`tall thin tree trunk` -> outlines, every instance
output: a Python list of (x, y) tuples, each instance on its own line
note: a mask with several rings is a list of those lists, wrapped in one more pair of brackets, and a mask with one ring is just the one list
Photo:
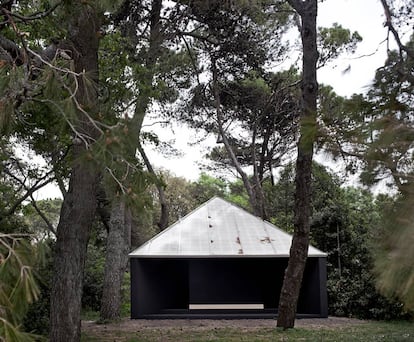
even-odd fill
[(316, 67), (318, 56), (316, 41), (317, 0), (289, 0), (289, 2), (299, 14), (302, 20), (301, 31), (303, 51), (302, 101), (302, 110), (300, 128), (301, 134), (298, 144), (298, 154), (296, 164), (294, 230), (288, 265), (286, 270), (279, 303), (277, 326), (291, 329), (294, 325), (299, 295), (308, 253), (311, 209), (311, 175), (313, 152), (313, 145), (315, 140), (317, 100), (318, 89)]
[[(99, 178), (99, 173), (94, 162), (84, 157), (88, 147), (79, 139), (75, 137), (73, 151), (73, 162), (69, 184), (69, 188), (62, 205), (60, 220), (58, 225), (53, 274), (50, 317), (50, 340), (54, 342), (63, 342), (80, 341), (80, 321), (83, 274), (90, 229), (94, 219), (96, 210), (96, 190)], [(88, 72), (88, 77), (97, 83), (98, 69), (98, 38), (96, 33), (99, 28), (97, 16), (92, 7), (77, 1), (71, 5), (73, 10), (69, 32), (69, 40), (73, 46), (72, 50), (76, 73)], [(79, 87), (75, 97), (80, 105), (92, 115), (97, 109), (97, 95), (95, 89), (83, 82), (82, 75), (77, 79)], [(73, 124), (80, 135), (91, 142), (98, 137), (98, 133), (85, 114), (79, 111), (77, 121)]]
[[(161, 209), (159, 222), (158, 220), (157, 225), (161, 231), (167, 228), (169, 220), (169, 210), (164, 190), (163, 185), (157, 182), (156, 186), (158, 193), (159, 200)], [(147, 168), (148, 172), (155, 176), (156, 174), (154, 169), (141, 143), (138, 144), (138, 149), (144, 162)]]
[(256, 138), (257, 134), (256, 123), (253, 130), (252, 143), (252, 149), (253, 175), (253, 188), (255, 197), (255, 201), (257, 206), (260, 213), (260, 217), (264, 220), (267, 219), (267, 215), (265, 203), (266, 202), (264, 193), (262, 185), (263, 183), (263, 168), (261, 168), (261, 161), (259, 166), (257, 165), (256, 142)]
[[(107, 242), (107, 246), (103, 287), (100, 316), (101, 320), (111, 320), (120, 318), (121, 300), (121, 286), (128, 260), (128, 254), (130, 246), (130, 239), (132, 220), (131, 211), (123, 197), (113, 200), (111, 213), (110, 226)], [(134, 115), (129, 125), (129, 131), (131, 142), (127, 154), (127, 158), (135, 158), (137, 149), (141, 152), (149, 172), (155, 174), (148, 159), (143, 151), (139, 139), (144, 118), (151, 100), (154, 71), (153, 69), (160, 51), (160, 47), (163, 40), (160, 24), (160, 14), (162, 6), (162, 0), (153, 0), (152, 4), (150, 22), (151, 20), (150, 44), (146, 64), (148, 71), (145, 76), (140, 79), (140, 91), (136, 104)], [(168, 211), (165, 205), (164, 210), (161, 215), (161, 219), (164, 222), (168, 221)], [(164, 191), (157, 185), (161, 202), (164, 197)]]
[[(258, 216), (263, 218), (264, 212), (264, 203), (260, 201), (265, 197), (257, 196), (258, 192), (254, 188), (247, 174), (243, 170), (232, 148), (224, 130), (223, 125), (223, 115), (221, 107), (220, 96), (220, 92), (218, 80), (218, 72), (215, 59), (211, 56), (212, 76), (212, 80), (213, 94), (215, 103), (215, 107), (217, 118), (217, 127), (225, 148), (236, 170), (242, 179), (243, 184), (246, 190), (249, 200), (250, 207), (253, 211), (254, 215)], [(261, 187), (260, 182), (256, 184), (256, 187)]]
[[(146, 79), (142, 80), (145, 89), (151, 89), (154, 76), (154, 69), (157, 60), (160, 55), (160, 49), (164, 40), (164, 36), (161, 30), (161, 18), (162, 0), (153, 0), (152, 3), (150, 19), (150, 44), (147, 58), (146, 59), (146, 67), (148, 71)], [(138, 101), (140, 105), (136, 107), (134, 118), (138, 131), (138, 143), (137, 147), (140, 153), (148, 172), (155, 176), (157, 176), (148, 157), (139, 139), (143, 121), (152, 96), (144, 91)], [(168, 206), (163, 186), (159, 181), (156, 184), (161, 209), (159, 222), (157, 224), (160, 230), (164, 230), (168, 225), (169, 215)]]
[(131, 217), (131, 212), (123, 198), (118, 198), (113, 201), (107, 241), (105, 272), (103, 282), (104, 286), (103, 289), (100, 314), (102, 319), (118, 319), (121, 313), (122, 293), (121, 294), (122, 285), (128, 261), (128, 255), (130, 243)]
[[(133, 120), (137, 130), (137, 146), (148, 172), (155, 176), (157, 176), (146, 153), (140, 141), (140, 137), (142, 126), (152, 95), (152, 86), (154, 75), (154, 69), (161, 52), (160, 48), (164, 40), (164, 36), (161, 27), (161, 18), (162, 0), (153, 0), (150, 15), (150, 26), (149, 49), (145, 64), (148, 71), (146, 77), (141, 80), (144, 89), (139, 97), (137, 106), (136, 106)], [(157, 226), (162, 230), (167, 228), (169, 216), (167, 203), (164, 190), (162, 184), (157, 183), (156, 186), (158, 192), (160, 204), (161, 206), (160, 219)]]

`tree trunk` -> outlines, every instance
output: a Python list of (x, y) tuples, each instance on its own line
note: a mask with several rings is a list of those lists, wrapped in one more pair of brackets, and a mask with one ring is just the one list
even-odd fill
[(302, 22), (301, 32), (303, 51), (302, 104), (301, 122), (300, 126), (301, 134), (298, 145), (298, 153), (296, 165), (296, 176), (294, 231), (289, 260), (284, 279), (279, 304), (277, 326), (285, 329), (294, 327), (298, 299), (308, 252), (309, 242), (311, 207), (311, 175), (313, 152), (313, 145), (315, 140), (317, 100), (318, 86), (316, 76), (316, 65), (318, 57), (316, 37), (317, 0), (289, 0), (289, 2), (301, 16)]
[[(85, 156), (88, 147), (79, 139), (75, 137), (73, 149), (73, 161), (68, 191), (63, 201), (60, 219), (57, 230), (57, 238), (54, 259), (53, 278), (51, 294), (50, 327), (50, 340), (54, 342), (80, 341), (80, 326), (81, 300), (83, 280), (83, 274), (90, 229), (94, 219), (96, 210), (96, 190), (99, 178), (99, 173), (95, 163)], [(69, 24), (69, 41), (71, 42), (75, 71), (79, 73), (88, 72), (88, 78), (97, 82), (98, 70), (98, 39), (96, 33), (99, 27), (96, 13), (91, 6), (76, 2), (72, 5), (74, 12)], [(76, 99), (82, 108), (90, 113), (97, 112), (97, 95), (95, 89), (83, 82), (82, 75), (77, 80), (79, 85), (76, 95)], [(72, 124), (80, 135), (90, 143), (98, 137), (98, 133), (84, 112), (79, 111), (77, 121)]]
[[(266, 221), (267, 215), (265, 203), (266, 203), (265, 196), (262, 185), (263, 183), (263, 168), (261, 168), (262, 165), (257, 166), (256, 143), (256, 139), (257, 133), (256, 124), (253, 130), (252, 141), (252, 148), (253, 174), (253, 187), (255, 198), (255, 202), (261, 218)], [(260, 163), (261, 165), (261, 160)]]
[[(131, 211), (124, 199), (113, 199), (107, 244), (104, 281), (103, 282), (103, 293), (101, 303), (100, 319), (105, 320), (111, 320), (120, 318), (121, 302), (121, 290), (122, 282), (125, 271), (127, 265), (132, 221)], [(155, 173), (141, 146), (139, 139), (144, 118), (151, 100), (152, 92), (152, 85), (154, 74), (154, 68), (160, 49), (163, 39), (161, 32), (160, 19), (160, 14), (162, 6), (162, 0), (153, 0), (151, 9), (150, 24), (151, 29), (150, 36), (150, 46), (146, 62), (146, 67), (148, 71), (145, 76), (140, 79), (140, 91), (136, 104), (134, 115), (129, 125), (129, 132), (131, 143), (127, 151), (126, 159), (134, 159), (136, 154), (137, 149), (140, 151), (149, 172), (155, 175)], [(168, 221), (168, 212), (165, 205), (164, 210), (161, 215), (161, 219), (164, 223)], [(157, 185), (161, 204), (164, 196), (163, 189)]]
[[(83, 274), (90, 228), (94, 219), (96, 206), (95, 193), (97, 181), (96, 172), (91, 165), (84, 165), (80, 163), (73, 168), (68, 192), (62, 205), (59, 225), (58, 223), (56, 246), (54, 257), (54, 271), (51, 296), (50, 324), (51, 328), (50, 335), (50, 341), (80, 341), (80, 320)], [(80, 154), (83, 148), (78, 148)]]
[(122, 295), (121, 290), (125, 272), (128, 261), (128, 255), (130, 243), (131, 213), (126, 204), (124, 198), (118, 198), (113, 200), (107, 244), (104, 279), (103, 282), (103, 289), (100, 315), (101, 319), (105, 319), (111, 320), (120, 318), (121, 311)]
[[(147, 76), (141, 80), (143, 84), (144, 91), (140, 95), (138, 101), (139, 105), (136, 106), (134, 117), (135, 124), (138, 130), (137, 134), (140, 135), (142, 126), (152, 95), (152, 86), (154, 75), (154, 70), (158, 58), (161, 52), (160, 48), (164, 40), (164, 36), (161, 30), (161, 18), (162, 0), (153, 0), (152, 3), (150, 18), (150, 26), (149, 49), (145, 64), (148, 71)], [(164, 230), (168, 225), (169, 216), (168, 207), (163, 186), (158, 182), (156, 186), (159, 197), (160, 205), (161, 209), (159, 222), (157, 224), (160, 230)], [(156, 176), (156, 174), (139, 139), (137, 147), (144, 161), (144, 163), (149, 173)]]
[[(159, 222), (158, 220), (157, 225), (158, 226), (160, 231), (161, 231), (167, 228), (169, 220), (169, 210), (165, 193), (163, 185), (158, 182), (156, 184), (161, 209)], [(140, 142), (138, 145), (138, 149), (144, 161), (144, 163), (147, 168), (148, 172), (155, 176), (156, 174), (154, 169)]]
[[(161, 52), (160, 48), (164, 40), (164, 36), (161, 30), (161, 18), (162, 0), (153, 0), (152, 3), (150, 18), (150, 42), (148, 54), (145, 62), (148, 71), (146, 79), (142, 80), (145, 89), (151, 90), (154, 76), (154, 68)], [(159, 198), (161, 211), (160, 212), (160, 218), (157, 224), (160, 230), (164, 230), (168, 226), (169, 216), (168, 207), (163, 186), (160, 182), (156, 182), (156, 186)], [(144, 91), (143, 92), (138, 101), (139, 104), (136, 108), (134, 116), (138, 130), (138, 136), (140, 135), (143, 121), (152, 96)], [(157, 176), (146, 153), (139, 139), (137, 147), (149, 173), (155, 176)]]
[[(264, 202), (261, 201), (264, 197), (258, 195), (262, 191), (260, 181), (256, 185), (257, 188), (255, 190), (247, 174), (243, 170), (235, 154), (225, 133), (223, 126), (223, 114), (221, 108), (219, 83), (218, 82), (218, 73), (215, 59), (211, 56), (212, 74), (212, 81), (213, 93), (217, 118), (217, 127), (225, 148), (236, 170), (240, 176), (247, 193), (249, 199), (249, 203), (254, 215), (260, 217), (264, 219)], [(261, 188), (258, 190), (259, 186)]]

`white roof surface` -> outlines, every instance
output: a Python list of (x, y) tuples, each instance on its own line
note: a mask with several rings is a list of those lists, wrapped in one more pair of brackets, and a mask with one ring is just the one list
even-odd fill
[[(288, 257), (291, 244), (292, 236), (273, 225), (254, 216), (242, 209), (218, 197), (214, 197), (163, 231), (129, 254), (130, 258), (155, 257), (232, 257), (236, 256), (259, 257)], [(308, 252), (309, 257), (327, 256), (322, 251), (310, 246)]]

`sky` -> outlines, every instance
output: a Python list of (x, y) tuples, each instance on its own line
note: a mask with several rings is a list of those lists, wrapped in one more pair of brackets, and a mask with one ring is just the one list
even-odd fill
[[(318, 26), (330, 27), (335, 22), (352, 31), (358, 31), (364, 40), (359, 44), (355, 55), (341, 56), (332, 63), (318, 70), (318, 82), (331, 85), (338, 95), (349, 96), (355, 93), (365, 92), (370, 84), (375, 74), (375, 70), (383, 64), (386, 57), (386, 45), (384, 41), (387, 36), (387, 31), (383, 24), (384, 20), (382, 5), (379, 0), (325, 0), (319, 4), (318, 13)], [(172, 129), (155, 125), (146, 120), (143, 125), (151, 125), (151, 129), (158, 134), (159, 138), (170, 143), (182, 153), (178, 158), (171, 157), (167, 158), (153, 149), (147, 146), (146, 151), (154, 167), (170, 170), (174, 175), (183, 177), (189, 180), (197, 180), (201, 172), (199, 164), (205, 162), (206, 146), (215, 144), (215, 137), (209, 137), (202, 146), (189, 146), (199, 139), (194, 132), (183, 126), (172, 125)], [(47, 198), (60, 197), (59, 190), (54, 186), (49, 186), (37, 194), (37, 198)], [(326, 161), (333, 171), (339, 166)], [(323, 157), (317, 156), (317, 161), (323, 161)], [(342, 72), (352, 65), (347, 73)]]
[[(387, 36), (387, 30), (383, 27), (384, 19), (382, 6), (379, 0), (326, 0), (319, 4), (318, 13), (318, 26), (328, 27), (337, 22), (352, 32), (356, 31), (362, 36), (363, 40), (359, 45), (355, 54), (346, 56), (342, 56), (318, 71), (318, 82), (331, 85), (337, 94), (344, 96), (349, 96), (355, 93), (365, 92), (375, 75), (375, 70), (383, 64), (386, 57), (386, 45), (384, 40)], [(215, 144), (215, 138), (211, 137), (201, 146), (188, 146), (197, 139), (195, 133), (182, 126), (174, 126), (172, 130), (155, 126), (154, 130), (161, 139), (169, 140), (178, 149), (184, 154), (177, 158), (166, 158), (150, 148), (146, 151), (155, 167), (171, 170), (176, 176), (180, 176), (190, 180), (197, 180), (200, 174), (199, 164), (206, 160), (202, 157), (206, 154), (206, 145)], [(328, 162), (333, 170), (339, 166)], [(342, 72), (350, 66), (349, 72)], [(323, 158), (319, 156), (318, 161), (322, 161)]]
[[(339, 95), (349, 95), (366, 91), (366, 90), (375, 74), (375, 70), (384, 63), (386, 56), (386, 45), (385, 40), (387, 36), (387, 30), (384, 26), (384, 18), (382, 5), (379, 0), (327, 0), (319, 5), (318, 26), (330, 27), (335, 22), (352, 31), (356, 31), (362, 36), (363, 40), (360, 44), (355, 54), (350, 56), (341, 56), (336, 62), (337, 65), (330, 65), (318, 71), (318, 81), (324, 83), (331, 84)], [(344, 74), (343, 71), (351, 64), (350, 72)]]

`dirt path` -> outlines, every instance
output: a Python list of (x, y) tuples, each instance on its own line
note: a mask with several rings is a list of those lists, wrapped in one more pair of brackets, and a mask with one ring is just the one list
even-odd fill
[[(220, 320), (196, 319), (147, 320), (137, 319), (133, 320), (129, 319), (124, 319), (119, 322), (107, 324), (97, 324), (93, 321), (82, 321), (82, 330), (87, 333), (97, 336), (101, 335), (106, 335), (112, 331), (116, 331), (126, 333), (131, 333), (148, 330), (166, 330), (177, 329), (183, 331), (204, 331), (214, 329), (229, 328), (238, 329), (242, 332), (244, 330), (252, 331), (264, 328), (272, 328), (276, 326), (276, 321), (273, 319), (266, 319)], [(357, 319), (334, 317), (327, 318), (297, 319), (295, 326), (310, 329), (317, 329), (321, 328), (330, 329), (334, 329), (367, 323)]]

